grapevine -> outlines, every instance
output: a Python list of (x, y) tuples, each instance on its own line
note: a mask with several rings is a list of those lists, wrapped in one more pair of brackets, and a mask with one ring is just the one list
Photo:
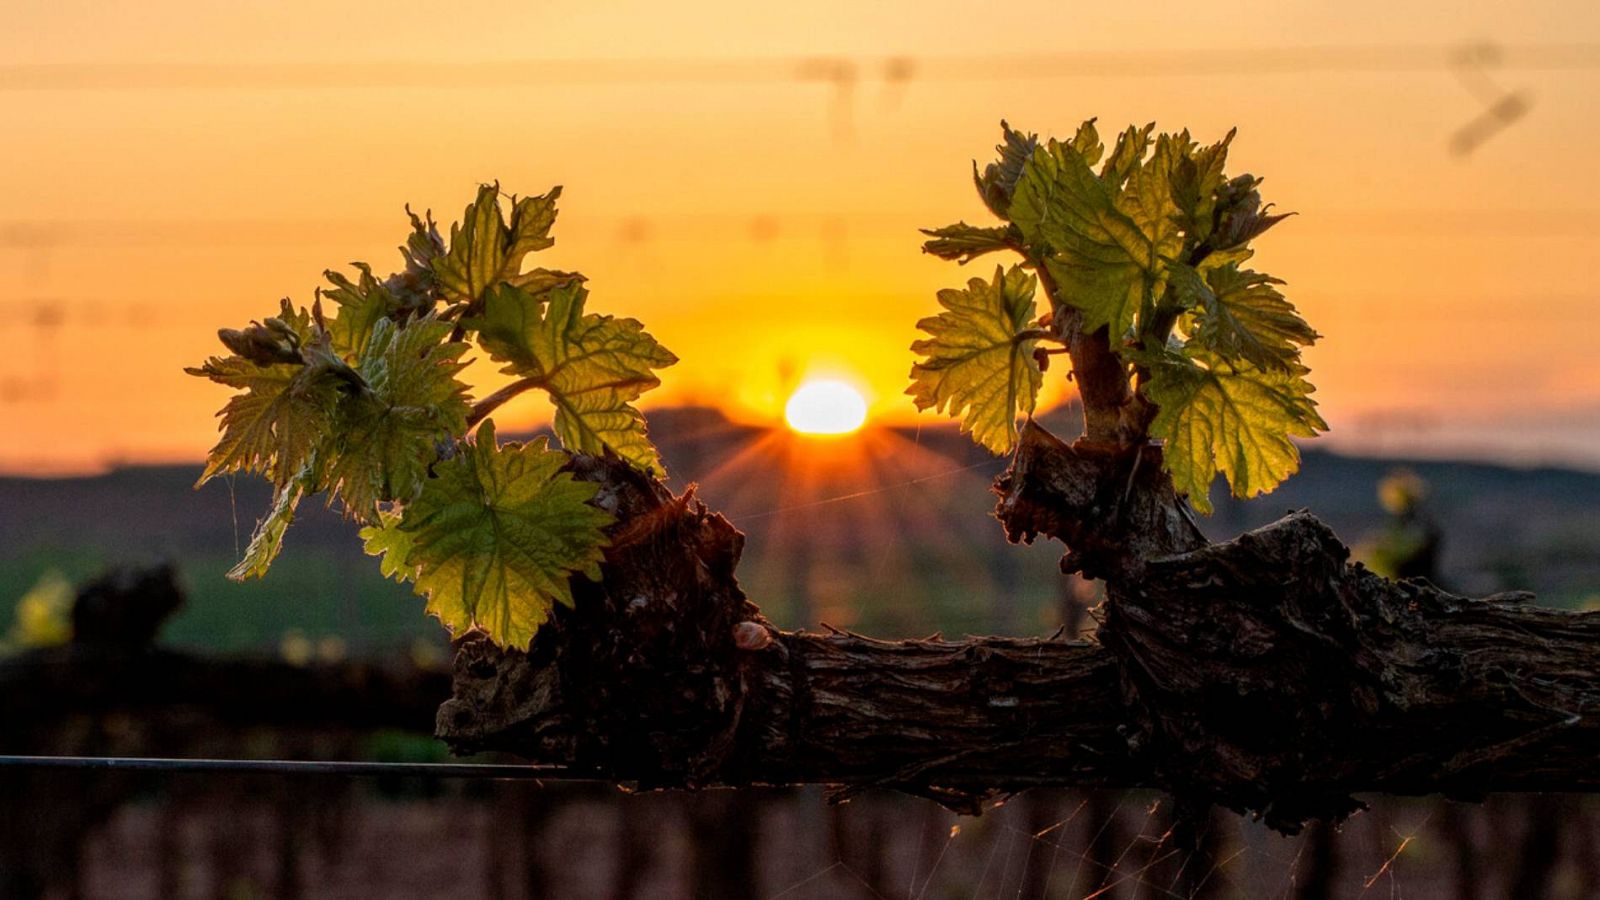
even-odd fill
[[(237, 390), (220, 412), (221, 434), (199, 482), (234, 472), (259, 473), (274, 483), (273, 503), (229, 577), (241, 580), (266, 574), (304, 497), (320, 493), (355, 523), (386, 575), (411, 584), (452, 633), (479, 628), (501, 645), (525, 647), (557, 603), (572, 604), (571, 575), (597, 578), (612, 515), (592, 504), (597, 488), (564, 472), (569, 457), (542, 438), (526, 443), (498, 443), (491, 412), (526, 390), (544, 390), (555, 408), (554, 435), (565, 450), (615, 455), (647, 473), (663, 474), (635, 400), (660, 383), (655, 371), (678, 361), (634, 320), (589, 312), (583, 275), (523, 265), (528, 254), (550, 248), (560, 189), (502, 204), (498, 185), (484, 185), (445, 241), (431, 217), (411, 214), (403, 270), (380, 280), (361, 262), (354, 279), (330, 270), (309, 311), (283, 299), (278, 315), (218, 334), (231, 354), (185, 370)], [(473, 345), (517, 380), (475, 403), (460, 375)]]
[[(284, 300), (277, 315), (219, 335), (230, 353), (188, 371), (232, 388), (203, 478), (256, 472), (273, 482), (275, 498), (232, 577), (262, 576), (278, 553), (300, 502), (317, 493), (355, 522), (384, 575), (410, 582), (451, 632), (481, 631), (459, 645), (451, 698), (438, 711), (438, 735), (457, 752), (502, 751), (647, 788), (830, 782), (842, 795), (887, 786), (974, 813), (996, 797), (1039, 786), (1165, 788), (1198, 822), (1208, 803), (1257, 813), (1285, 832), (1351, 815), (1359, 792), (1480, 794), (1488, 790), (1594, 789), (1596, 615), (1538, 608), (1521, 592), (1469, 599), (1418, 580), (1388, 581), (1357, 563), (1329, 527), (1303, 510), (1229, 541), (1209, 541), (1190, 511), (1211, 512), (1209, 490), (1220, 473), (1238, 498), (1271, 491), (1300, 466), (1296, 440), (1324, 431), (1302, 352), (1319, 338), (1271, 275), (1249, 268), (1256, 239), (1286, 218), (1262, 202), (1258, 177), (1225, 173), (1232, 132), (1209, 146), (1147, 126), (1122, 131), (1108, 152), (1091, 119), (1067, 143), (1003, 128), (998, 161), (973, 171), (980, 198), (1000, 223), (929, 229), (924, 251), (961, 264), (999, 252), (1015, 260), (937, 295), (940, 312), (921, 321), (909, 391), (917, 407), (951, 415), (982, 446), (1013, 459), (995, 483), (997, 518), (1013, 541), (1061, 540), (1063, 571), (1100, 579), (1106, 590), (1094, 639), (981, 637), (882, 642), (843, 631), (783, 631), (764, 618), (736, 579), (745, 536), (703, 504), (669, 491), (635, 402), (676, 359), (634, 321), (589, 313), (583, 276), (523, 264), (550, 244), (559, 190), (503, 204), (497, 186), (484, 186), (445, 240), (430, 218), (412, 215), (402, 271), (379, 279), (366, 264), (328, 278), (308, 310)], [(1084, 435), (1068, 444), (1030, 421), (1052, 362), (1065, 356), (1084, 408)], [(501, 443), (491, 414), (527, 390), (544, 390), (555, 410), (551, 438)], [(477, 356), (499, 367), (509, 384), (476, 398), (460, 373)]]
[[(1285, 218), (1260, 201), (1258, 177), (1223, 173), (1233, 133), (1206, 147), (1182, 133), (1153, 136), (1154, 124), (1123, 131), (1108, 156), (1092, 118), (1067, 142), (1041, 141), (1004, 124), (999, 160), (973, 175), (980, 197), (1002, 226), (953, 225), (926, 231), (925, 252), (963, 264), (991, 252), (1013, 252), (1021, 262), (937, 295), (944, 312), (917, 323), (930, 336), (915, 343), (910, 393), (918, 408), (950, 413), (979, 444), (1004, 455), (1018, 443), (1017, 417), (1032, 415), (1050, 353), (1071, 351), (1075, 371), (1108, 357), (1122, 383), (1109, 404), (1083, 390), (1089, 435), (1128, 444), (1161, 439), (1165, 470), (1196, 510), (1210, 513), (1209, 487), (1220, 471), (1241, 499), (1270, 491), (1299, 468), (1299, 455), (1291, 437), (1311, 437), (1328, 428), (1317, 412), (1301, 351), (1319, 337), (1278, 289), (1282, 280), (1241, 267), (1254, 254), (1249, 242)], [(1042, 286), (1049, 309), (1038, 317), (1035, 296)]]

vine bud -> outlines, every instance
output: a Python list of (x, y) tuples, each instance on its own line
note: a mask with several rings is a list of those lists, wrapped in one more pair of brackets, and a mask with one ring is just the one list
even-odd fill
[(757, 651), (765, 648), (772, 643), (772, 635), (768, 628), (756, 622), (750, 621), (745, 621), (737, 624), (734, 628), (734, 642), (739, 649), (749, 651)]

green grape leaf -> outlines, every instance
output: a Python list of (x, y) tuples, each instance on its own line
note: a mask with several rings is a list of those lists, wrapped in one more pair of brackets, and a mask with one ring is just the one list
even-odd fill
[[(341, 395), (339, 374), (325, 366), (310, 366), (297, 362), (274, 362), (267, 359), (298, 359), (302, 343), (312, 340), (314, 327), (307, 312), (294, 310), (285, 299), (281, 316), (243, 332), (224, 332), (225, 339), (232, 335), (234, 349), (260, 351), (253, 360), (240, 355), (210, 358), (200, 366), (186, 368), (186, 372), (239, 390), (220, 411), (222, 437), (209, 455), (198, 486), (221, 474), (243, 471), (261, 473), (282, 487), (299, 473), (327, 433)], [(261, 344), (271, 339), (283, 342), (269, 353)]]
[(555, 242), (549, 233), (557, 215), (556, 202), (562, 192), (559, 186), (544, 195), (520, 199), (512, 198), (512, 213), (508, 224), (499, 206), (499, 184), (481, 186), (476, 199), (464, 212), (462, 222), (451, 227), (448, 253), (431, 259), (437, 284), (447, 301), (478, 304), (487, 290), (503, 282), (538, 288), (554, 279), (569, 280), (574, 276), (540, 269), (524, 274), (522, 268), (526, 254), (551, 247)]
[(1016, 249), (1022, 236), (1012, 227), (980, 227), (961, 222), (956, 224), (936, 229), (922, 229), (922, 233), (932, 238), (923, 244), (923, 251), (946, 260), (954, 260), (964, 264), (981, 255), (999, 250)]
[(318, 289), (319, 297), (331, 300), (337, 308), (336, 317), (326, 324), (334, 352), (347, 359), (355, 359), (359, 357), (379, 320), (392, 317), (401, 307), (401, 301), (393, 295), (386, 284), (376, 279), (367, 263), (352, 263), (359, 271), (358, 281), (353, 282), (340, 273), (330, 270), (323, 273), (333, 288)]
[(393, 310), (391, 317), (400, 320), (422, 316), (433, 310), (439, 298), (437, 279), (434, 270), (435, 262), (446, 254), (446, 247), (430, 212), (421, 218), (407, 206), (406, 210), (411, 227), (405, 243), (399, 247), (406, 268), (382, 280), (381, 285), (389, 297)]
[(452, 325), (427, 316), (402, 326), (389, 319), (378, 320), (355, 367), (368, 387), (340, 405), (333, 440), (318, 482), (341, 500), (347, 513), (362, 523), (376, 521), (379, 502), (409, 500), (419, 492), (439, 443), (466, 433), (467, 388), (455, 377), (465, 365), (458, 361), (469, 345), (443, 342)]
[(1089, 167), (1099, 162), (1104, 152), (1104, 146), (1099, 137), (1094, 118), (1090, 118), (1080, 125), (1071, 143), (1072, 147)]
[(1107, 158), (1100, 174), (1101, 181), (1114, 188), (1119, 188), (1142, 160), (1151, 143), (1150, 136), (1154, 128), (1154, 123), (1149, 123), (1141, 129), (1131, 126), (1119, 135), (1111, 155)]
[(1043, 376), (1033, 352), (1038, 338), (1029, 334), (1035, 315), (1036, 278), (1017, 265), (1006, 271), (997, 266), (992, 282), (974, 277), (965, 290), (945, 289), (936, 295), (945, 312), (916, 324), (931, 337), (912, 343), (913, 352), (925, 357), (913, 365), (910, 375), (912, 383), (907, 391), (920, 411), (930, 408), (962, 419), (962, 431), (996, 454), (1010, 453), (1018, 438), (1016, 415), (1031, 415)]
[(1196, 326), (1191, 337), (1193, 343), (1229, 360), (1245, 360), (1258, 368), (1291, 371), (1299, 364), (1301, 347), (1312, 344), (1319, 336), (1276, 288), (1282, 281), (1273, 277), (1231, 265), (1210, 270), (1204, 275), (1190, 267), (1175, 263), (1172, 268), (1176, 292), (1185, 305), (1196, 309)]
[(1038, 137), (1034, 134), (1026, 134), (1012, 130), (1003, 119), (1001, 123), (1003, 138), (1002, 143), (995, 147), (1000, 156), (996, 162), (988, 164), (980, 175), (976, 160), (973, 164), (973, 178), (979, 194), (986, 205), (996, 216), (1007, 220), (1014, 188), (1022, 172), (1023, 168), (1038, 146)]
[(1290, 437), (1312, 437), (1327, 428), (1310, 396), (1314, 389), (1304, 378), (1308, 370), (1298, 366), (1288, 371), (1259, 369), (1248, 364), (1231, 365), (1214, 354), (1191, 345), (1179, 351), (1152, 343), (1132, 355), (1150, 376), (1139, 390), (1159, 409), (1150, 427), (1150, 435), (1164, 440), (1164, 464), (1179, 492), (1187, 494), (1195, 509), (1208, 515), (1212, 509), (1208, 494), (1210, 486), (1219, 470), (1226, 476), (1234, 496), (1245, 499), (1271, 490), (1299, 468), (1299, 452)]
[(447, 248), (430, 211), (420, 218), (407, 205), (406, 210), (411, 226), (411, 231), (407, 236), (406, 243), (399, 248), (406, 265), (404, 274), (420, 282), (433, 283), (435, 260), (447, 255)]
[(676, 364), (677, 358), (648, 334), (637, 320), (584, 312), (588, 290), (573, 280), (536, 295), (510, 284), (499, 285), (487, 295), (482, 319), (469, 320), (469, 326), (477, 329), (482, 346), (492, 359), (506, 364), (501, 371), (531, 380), (548, 393), (555, 407), (554, 429), (564, 448), (597, 455), (608, 449), (647, 472), (663, 474), (658, 453), (647, 437), (643, 415), (630, 403), (660, 383), (653, 370)]
[(1242, 245), (1224, 250), (1214, 250), (1206, 254), (1195, 266), (1196, 270), (1204, 275), (1215, 269), (1231, 266), (1236, 266), (1252, 258), (1254, 254), (1254, 250)]
[(1181, 215), (1181, 222), (1192, 244), (1198, 245), (1209, 238), (1213, 227), (1217, 193), (1225, 183), (1224, 168), (1229, 147), (1236, 134), (1236, 129), (1231, 129), (1222, 141), (1208, 147), (1200, 148), (1184, 154), (1173, 171), (1172, 184), (1173, 196)]
[(1045, 253), (1045, 267), (1057, 283), (1059, 299), (1082, 311), (1087, 333), (1108, 325), (1115, 343), (1131, 329), (1138, 311), (1149, 305), (1164, 284), (1165, 268), (1160, 262), (1158, 247), (1117, 204), (1117, 194), (1094, 174), (1085, 160), (1072, 146), (1052, 140), (1036, 152), (1024, 169), (1012, 200), (1011, 215), (1028, 244)]
[(280, 551), (286, 530), (292, 524), (296, 508), (304, 495), (305, 485), (302, 477), (275, 490), (273, 506), (267, 515), (259, 521), (243, 558), (225, 574), (227, 578), (234, 581), (243, 581), (264, 576)]
[[(409, 534), (410, 546), (386, 533), (397, 526), (380, 527), (369, 539), (369, 547), (388, 553), (385, 566), (414, 580), (416, 592), (428, 598), (427, 609), (455, 635), (477, 626), (500, 646), (527, 648), (539, 626), (548, 619), (556, 603), (573, 605), (570, 577), (576, 573), (597, 581), (607, 539), (604, 530), (615, 518), (588, 503), (598, 491), (598, 484), (578, 481), (562, 470), (570, 457), (548, 448), (543, 437), (527, 444), (496, 445), (493, 421), (484, 421), (473, 443), (464, 446), (456, 457), (438, 463), (418, 498), (406, 506), (397, 530)], [(398, 552), (405, 552), (403, 561), (391, 562)]]
[(401, 529), (403, 513), (390, 510), (381, 510), (375, 523), (360, 529), (359, 535), (363, 542), (364, 551), (371, 556), (380, 556), (380, 573), (385, 577), (402, 583), (415, 580), (415, 568), (404, 564), (414, 543), (414, 532)]
[[(1186, 133), (1176, 136), (1164, 134), (1159, 136), (1149, 157), (1133, 167), (1116, 201), (1117, 208), (1129, 217), (1151, 244), (1147, 264), (1165, 277), (1158, 260), (1173, 258), (1181, 250), (1182, 238), (1180, 232), (1179, 209), (1173, 197), (1172, 177), (1181, 160), (1185, 158), (1191, 142)], [(1160, 295), (1165, 282), (1158, 277), (1153, 288), (1154, 294)]]

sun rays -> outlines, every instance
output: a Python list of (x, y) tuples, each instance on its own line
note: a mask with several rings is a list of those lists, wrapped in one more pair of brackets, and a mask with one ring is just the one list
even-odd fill
[[(951, 440), (922, 441), (914, 432), (867, 423), (857, 430), (822, 441), (776, 422), (767, 427), (738, 427), (701, 457), (709, 466), (669, 453), (669, 465), (678, 477), (699, 483), (699, 497), (726, 514), (747, 538), (740, 580), (753, 599), (786, 626), (817, 628), (821, 624), (903, 635), (922, 635), (941, 628), (986, 630), (1000, 592), (1017, 588), (999, 583), (992, 556), (1010, 553), (983, 514), (992, 504), (986, 485), (1006, 463)], [(972, 522), (974, 527), (951, 527), (950, 522)]]

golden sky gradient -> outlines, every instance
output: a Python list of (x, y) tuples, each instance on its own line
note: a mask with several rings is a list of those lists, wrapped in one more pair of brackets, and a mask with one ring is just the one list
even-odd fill
[[(357, 259), (396, 268), (406, 202), (452, 220), (486, 179), (520, 194), (566, 186), (556, 245), (536, 262), (589, 275), (594, 310), (636, 316), (682, 358), (652, 402), (714, 402), (742, 419), (778, 420), (786, 382), (813, 372), (857, 380), (880, 418), (910, 421), (905, 385), (915, 320), (935, 310), (934, 291), (982, 273), (920, 255), (917, 227), (988, 219), (969, 182), (970, 160), (989, 159), (1002, 116), (1024, 129), (1064, 135), (1090, 115), (1110, 129), (1147, 120), (1209, 140), (1238, 125), (1230, 169), (1266, 175), (1265, 197), (1301, 214), (1259, 240), (1258, 266), (1289, 281), (1287, 292), (1325, 339), (1306, 354), (1335, 443), (1390, 450), (1414, 436), (1497, 454), (1600, 460), (1585, 436), (1600, 433), (1600, 370), (1592, 350), (1600, 306), (1592, 271), (1599, 256), (1600, 8), (1593, 4), (1383, 3), (1096, 4), (1009, 2), (1003, 15), (968, 3), (492, 3), (10, 3), (0, 28), (0, 422), (0, 471), (74, 470), (118, 460), (196, 460), (211, 445), (224, 390), (180, 372), (217, 349), (214, 331), (271, 313), (281, 295), (308, 303), (323, 269)], [(1452, 137), (1499, 95), (1526, 98), (1527, 114), (1465, 155), (1450, 152)], [(499, 414), (502, 430), (537, 422), (544, 412), (531, 397)], [(1474, 70), (1453, 59), (1487, 41), (1501, 56)], [(479, 362), (467, 374), (490, 385), (492, 367)]]

